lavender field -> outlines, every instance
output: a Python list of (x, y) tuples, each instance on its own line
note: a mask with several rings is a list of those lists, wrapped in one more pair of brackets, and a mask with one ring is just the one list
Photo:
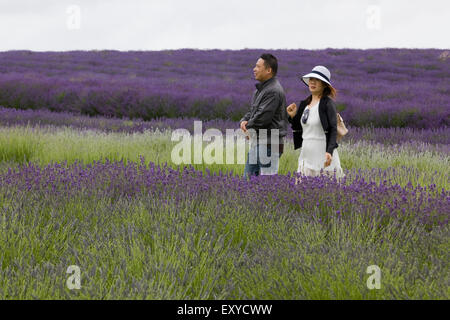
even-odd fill
[[(240, 116), (247, 110), (254, 83), (250, 72), (260, 51), (204, 51), (188, 50), (153, 52), (39, 52), (11, 51), (0, 54), (0, 299), (449, 299), (450, 195), (449, 60), (442, 50), (329, 50), (274, 51), (280, 62), (279, 79), (287, 91), (288, 101), (297, 101), (307, 94), (306, 87), (295, 78), (320, 63), (329, 66), (338, 94), (337, 102), (350, 131), (338, 147), (345, 178), (341, 180), (326, 176), (298, 179), (296, 172), (299, 150), (294, 150), (290, 131), (277, 176), (242, 179), (244, 164), (213, 164), (175, 165), (171, 158), (173, 129), (184, 128), (192, 132), (195, 118), (203, 120), (203, 128), (237, 129)], [(82, 288), (71, 290), (66, 286), (69, 265), (80, 266)], [(381, 271), (381, 289), (369, 289), (367, 267), (377, 265)]]
[[(173, 51), (141, 52), (98, 51), (50, 52), (13, 51), (0, 53), (0, 105), (21, 109), (47, 109), (53, 111), (67, 111), (89, 115), (99, 115), (135, 118), (149, 120), (160, 117), (195, 117), (205, 120), (220, 118), (238, 121), (249, 108), (249, 95), (253, 86), (252, 69), (261, 52), (256, 50), (222, 51), (177, 50)], [(450, 78), (449, 52), (441, 50), (383, 49), (371, 50), (334, 49), (312, 51), (304, 50), (273, 50), (279, 61), (278, 78), (286, 90), (288, 102), (297, 102), (308, 94), (307, 88), (298, 79), (298, 75), (307, 73), (316, 65), (325, 65), (331, 70), (333, 82), (339, 93), (338, 109), (348, 124), (355, 126), (437, 128), (450, 125), (450, 93), (448, 85)]]

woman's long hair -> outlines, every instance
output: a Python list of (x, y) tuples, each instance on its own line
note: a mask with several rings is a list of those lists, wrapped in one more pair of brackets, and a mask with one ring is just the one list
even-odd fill
[(322, 96), (327, 96), (333, 99), (334, 100), (336, 99), (337, 91), (335, 88), (330, 85), (326, 83), (324, 83), (325, 85), (325, 87), (323, 91)]

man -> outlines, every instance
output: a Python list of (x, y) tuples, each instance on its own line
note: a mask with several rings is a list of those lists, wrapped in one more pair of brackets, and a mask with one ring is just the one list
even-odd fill
[(270, 175), (278, 173), (279, 161), (284, 148), (284, 138), (287, 132), (287, 121), (286, 100), (284, 90), (276, 77), (278, 66), (277, 59), (271, 54), (265, 53), (260, 56), (253, 70), (255, 79), (260, 82), (255, 85), (256, 89), (253, 94), (250, 111), (240, 120), (240, 128), (247, 134), (249, 129), (253, 129), (256, 133), (256, 141), (252, 140), (244, 171), (244, 177), (251, 175)]

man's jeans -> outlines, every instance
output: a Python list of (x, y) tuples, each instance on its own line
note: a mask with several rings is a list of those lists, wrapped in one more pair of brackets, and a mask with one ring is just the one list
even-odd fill
[[(279, 164), (279, 160), (281, 156), (282, 152), (280, 153), (278, 149), (272, 153), (272, 148), (270, 144), (267, 145), (263, 144), (256, 144), (251, 146), (247, 156), (247, 159), (244, 171), (244, 177), (247, 178), (251, 175), (273, 175), (278, 173)], [(282, 149), (282, 145), (279, 146), (281, 151)]]

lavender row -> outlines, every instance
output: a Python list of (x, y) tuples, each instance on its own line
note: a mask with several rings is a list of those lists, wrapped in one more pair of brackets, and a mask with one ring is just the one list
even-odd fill
[[(161, 131), (183, 128), (189, 130), (192, 134), (194, 131), (194, 121), (201, 119), (187, 118), (160, 118), (147, 121), (140, 119), (115, 118), (82, 116), (66, 112), (53, 112), (46, 110), (20, 110), (5, 108), (0, 106), (0, 125), (4, 126), (29, 125), (52, 126), (56, 127), (63, 126), (67, 126), (78, 129), (88, 129), (99, 130), (107, 132), (123, 132), (127, 133), (142, 132), (148, 130), (152, 131), (157, 129)], [(344, 142), (349, 140), (356, 141), (362, 140), (385, 144), (400, 144), (409, 142), (435, 144), (450, 145), (450, 128), (446, 127), (431, 129), (397, 128), (361, 128), (349, 126), (350, 131)], [(227, 129), (237, 129), (239, 125), (237, 121), (218, 119), (213, 120), (202, 121), (202, 129), (204, 131), (210, 128), (215, 128), (225, 133)], [(288, 130), (288, 138), (292, 138), (292, 131)]]
[(381, 222), (393, 219), (423, 223), (428, 227), (447, 224), (450, 213), (450, 191), (438, 190), (435, 185), (413, 187), (411, 183), (403, 187), (387, 182), (379, 183), (355, 173), (347, 175), (345, 179), (340, 181), (325, 176), (312, 178), (303, 177), (300, 182), (292, 176), (253, 177), (249, 180), (230, 174), (221, 173), (217, 174), (203, 173), (192, 168), (185, 168), (178, 171), (165, 166), (157, 166), (151, 162), (147, 165), (142, 157), (141, 164), (104, 161), (86, 165), (75, 163), (71, 165), (54, 163), (42, 168), (32, 163), (9, 169), (0, 175), (0, 188), (4, 202), (30, 192), (49, 201), (65, 201), (80, 194), (90, 197), (115, 199), (145, 196), (164, 202), (175, 204), (185, 201), (202, 201), (206, 199), (214, 199), (219, 203), (233, 205), (250, 205), (256, 212), (269, 209), (296, 215), (302, 212), (325, 220), (331, 217), (347, 217), (358, 215), (362, 218), (377, 219)]
[[(203, 119), (221, 118), (236, 121), (249, 109), (250, 96), (254, 88), (252, 69), (262, 50), (220, 51), (177, 50), (179, 51), (136, 52), (101, 51), (45, 52), (13, 51), (0, 53), (0, 105), (24, 109), (47, 109), (57, 111), (67, 111), (84, 114), (149, 119), (163, 117), (197, 117)], [(300, 50), (276, 50), (272, 52), (280, 59), (278, 76), (286, 91), (288, 102), (297, 102), (308, 94), (307, 88), (298, 79), (299, 75), (309, 72), (314, 65), (325, 65), (331, 70), (333, 83), (339, 92), (337, 107), (349, 125), (356, 126), (433, 128), (450, 125), (450, 105), (448, 84), (450, 76), (450, 68), (445, 51), (432, 49), (426, 50), (404, 49), (349, 50), (327, 49), (314, 51)]]

